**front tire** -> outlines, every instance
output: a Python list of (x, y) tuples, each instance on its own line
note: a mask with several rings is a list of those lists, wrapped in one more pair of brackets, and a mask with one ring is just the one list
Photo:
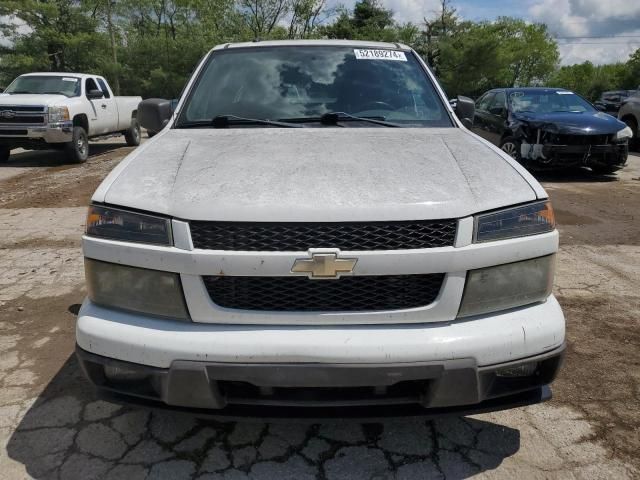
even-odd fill
[(141, 139), (141, 132), (139, 123), (136, 119), (132, 119), (131, 126), (126, 130), (124, 135), (126, 142), (128, 146), (139, 146)]
[(501, 150), (502, 150), (517, 161), (521, 163), (521, 158), (520, 149), (521, 145), (520, 141), (513, 137), (507, 137), (502, 140), (500, 146)]
[(87, 133), (83, 127), (79, 126), (74, 126), (73, 129), (72, 141), (66, 144), (65, 148), (69, 157), (73, 163), (83, 163), (87, 161), (89, 153), (89, 145)]
[(8, 147), (0, 147), (0, 163), (5, 163), (9, 161), (10, 155), (10, 148)]

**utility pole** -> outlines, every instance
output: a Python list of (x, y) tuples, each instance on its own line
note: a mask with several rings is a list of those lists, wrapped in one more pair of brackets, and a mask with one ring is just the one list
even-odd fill
[(109, 32), (112, 54), (113, 62), (115, 69), (113, 81), (113, 87), (115, 96), (120, 94), (119, 74), (118, 69), (119, 69), (117, 56), (117, 52), (114, 29), (112, 19), (112, 8), (116, 5), (116, 0), (106, 0), (107, 26)]

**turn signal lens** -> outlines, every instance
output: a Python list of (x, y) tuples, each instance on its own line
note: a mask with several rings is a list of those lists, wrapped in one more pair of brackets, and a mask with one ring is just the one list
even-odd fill
[(475, 243), (501, 240), (550, 232), (555, 229), (555, 218), (553, 209), (550, 201), (543, 201), (476, 216), (474, 239)]

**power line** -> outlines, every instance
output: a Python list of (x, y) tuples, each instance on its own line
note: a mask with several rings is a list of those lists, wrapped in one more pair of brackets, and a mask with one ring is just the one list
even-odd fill
[(576, 39), (605, 39), (632, 38), (636, 38), (640, 39), (640, 35), (604, 35), (600, 36), (594, 35), (586, 35), (584, 36), (557, 36), (553, 37), (557, 40)]

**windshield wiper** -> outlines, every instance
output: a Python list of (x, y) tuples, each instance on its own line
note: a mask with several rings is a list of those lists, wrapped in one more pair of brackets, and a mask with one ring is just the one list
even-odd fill
[(211, 120), (210, 125), (216, 128), (225, 128), (235, 124), (238, 125), (267, 125), (290, 128), (302, 128), (301, 125), (279, 121), (264, 119), (259, 119), (249, 118), (233, 115), (218, 115)]
[(385, 117), (360, 117), (344, 112), (331, 112), (323, 114), (319, 117), (308, 117), (285, 119), (281, 119), (281, 121), (303, 123), (319, 122), (325, 125), (336, 125), (341, 121), (359, 121), (376, 124), (388, 127), (401, 127), (401, 125), (385, 121)]
[(12, 91), (10, 92), (6, 92), (4, 93), (13, 94), (31, 94), (34, 92), (26, 91)]

